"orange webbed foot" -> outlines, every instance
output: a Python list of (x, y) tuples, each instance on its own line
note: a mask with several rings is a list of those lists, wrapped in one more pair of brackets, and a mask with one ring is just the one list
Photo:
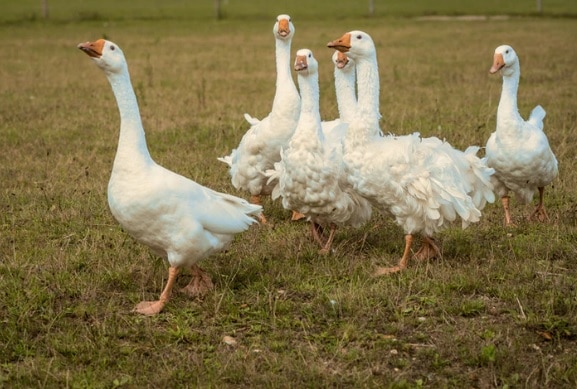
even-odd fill
[(196, 265), (191, 266), (192, 278), (188, 285), (179, 290), (191, 297), (194, 297), (203, 295), (212, 289), (214, 286), (210, 276), (199, 267)]
[(386, 275), (399, 272), (399, 271), (403, 270), (407, 267), (410, 254), (410, 248), (412, 244), (413, 237), (410, 233), (405, 236), (405, 247), (402, 258), (400, 260), (398, 265), (393, 267), (378, 267), (374, 273), (375, 276), (379, 276)]
[(429, 237), (423, 237), (421, 246), (417, 252), (412, 256), (417, 260), (426, 260), (441, 257), (441, 253), (440, 250), (433, 239)]
[(297, 211), (292, 211), (291, 220), (292, 221), (298, 221), (303, 219), (304, 217), (305, 219), (305, 215)]
[(149, 316), (155, 315), (161, 312), (165, 305), (166, 304), (159, 300), (155, 301), (143, 301), (136, 305), (136, 306), (133, 310), (133, 312)]
[(387, 275), (399, 272), (405, 269), (407, 267), (403, 267), (398, 265), (397, 266), (389, 267), (377, 267), (377, 268), (373, 274), (375, 276), (380, 276)]
[(530, 222), (531, 221), (538, 221), (542, 223), (547, 222), (550, 220), (550, 219), (544, 207), (542, 206), (537, 206), (537, 207), (529, 217)]

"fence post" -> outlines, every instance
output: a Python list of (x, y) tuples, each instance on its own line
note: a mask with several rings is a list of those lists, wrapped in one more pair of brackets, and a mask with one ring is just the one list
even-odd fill
[(373, 17), (375, 13), (375, 9), (374, 0), (369, 0), (369, 16)]
[(221, 5), (221, 0), (214, 0), (214, 7), (216, 20), (220, 20), (222, 18)]
[(42, 15), (44, 19), (48, 19), (49, 15), (49, 11), (48, 0), (42, 0)]

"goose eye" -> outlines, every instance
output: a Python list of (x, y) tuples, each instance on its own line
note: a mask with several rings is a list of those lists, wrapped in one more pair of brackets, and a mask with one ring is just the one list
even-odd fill
[(115, 46), (113, 45), (111, 45), (110, 48), (110, 50), (114, 51), (115, 50)]
[(313, 56), (309, 53), (308, 57), (311, 58)]
[(504, 53), (508, 54), (509, 52), (509, 50), (505, 50), (507, 51)]
[(358, 40), (362, 39), (362, 36), (361, 35), (357, 35), (357, 39), (360, 39)]

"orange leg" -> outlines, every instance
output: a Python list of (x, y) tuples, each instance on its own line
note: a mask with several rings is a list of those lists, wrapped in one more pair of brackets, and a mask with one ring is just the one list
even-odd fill
[[(261, 196), (259, 195), (252, 195), (249, 200), (249, 201), (251, 204), (262, 205)], [(267, 220), (263, 212), (258, 217), (259, 220), (261, 224), (267, 224)]]
[(440, 257), (441, 255), (440, 251), (433, 238), (425, 236), (423, 236), (421, 246), (418, 251), (414, 254), (414, 258), (418, 260), (425, 260)]
[(390, 267), (378, 267), (374, 274), (376, 276), (386, 275), (400, 271), (406, 268), (407, 266), (410, 255), (410, 250), (412, 243), (413, 237), (410, 233), (405, 236), (405, 247), (403, 255), (399, 262), (398, 266)]
[(188, 285), (181, 289), (181, 292), (185, 293), (192, 297), (202, 295), (213, 288), (213, 284), (209, 275), (201, 269), (198, 265), (194, 264), (191, 267), (192, 278)]
[(537, 206), (531, 215), (529, 216), (529, 220), (537, 220), (541, 222), (549, 221), (550, 220), (544, 207), (543, 201), (544, 197), (544, 187), (539, 187), (539, 201)]
[(509, 196), (503, 196), (501, 199), (503, 207), (505, 214), (505, 227), (514, 226), (514, 224), (512, 221), (510, 213), (509, 202), (510, 199)]
[(177, 276), (179, 272), (179, 268), (171, 266), (169, 269), (169, 274), (167, 283), (165, 287), (160, 296), (159, 300), (155, 301), (143, 301), (138, 304), (133, 311), (145, 315), (154, 315), (159, 313), (164, 307), (168, 301)]
[(319, 252), (319, 254), (324, 255), (329, 254), (333, 242), (337, 227), (333, 224), (331, 224), (329, 234), (329, 236), (326, 242), (322, 248)]
[(311, 233), (314, 240), (322, 247), (324, 246), (326, 242), (323, 236), (322, 235), (323, 231), (323, 227), (315, 222), (311, 222)]

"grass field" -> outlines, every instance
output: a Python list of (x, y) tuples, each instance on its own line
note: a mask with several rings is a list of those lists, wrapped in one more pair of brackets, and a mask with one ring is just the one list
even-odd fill
[[(166, 0), (162, 1), (142, 0), (137, 2), (126, 0), (102, 0), (98, 2), (87, 0), (70, 2), (65, 0), (47, 0), (49, 20), (56, 21), (118, 20), (161, 20), (174, 19), (202, 21), (215, 17), (214, 1), (209, 0), (192, 2), (180, 0)], [(375, 0), (374, 5), (374, 16), (410, 17), (426, 15), (467, 15), (471, 14), (494, 15), (539, 15), (559, 17), (577, 17), (577, 4), (569, 0), (541, 0), (542, 11), (537, 13), (537, 0), (509, 0), (505, 2), (498, 0), (486, 0), (482, 2), (469, 2), (465, 4), (459, 0), (449, 0), (439, 1), (431, 0), (391, 1)], [(267, 0), (220, 0), (222, 17), (231, 20), (249, 20), (270, 19), (270, 15), (275, 15), (292, 11), (291, 16), (303, 20), (313, 19), (338, 20), (366, 17), (369, 13), (369, 1), (337, 0), (333, 1), (281, 0), (272, 2)], [(6, 0), (0, 20), (12, 23), (32, 21), (42, 19), (43, 15), (42, 1), (34, 0)]]
[[(534, 16), (535, 1), (509, 1), (504, 10), (496, 0), (463, 7), (460, 2), (377, 2), (377, 16), (370, 18), (352, 2), (224, 1), (225, 20), (213, 21), (212, 1), (193, 6), (183, 1), (141, 1), (139, 8), (126, 1), (77, 2), (51, 1), (50, 20), (41, 20), (40, 2), (28, 0), (3, 4), (0, 19), (0, 256), (0, 387), (393, 387), (486, 387), (575, 388), (577, 384), (577, 172), (573, 138), (577, 129), (576, 6), (573, 1), (543, 1), (544, 15)], [(273, 227), (258, 226), (239, 236), (229, 250), (200, 264), (211, 274), (216, 288), (200, 300), (176, 293), (160, 316), (142, 317), (130, 312), (139, 300), (157, 297), (166, 280), (166, 263), (126, 235), (111, 216), (106, 201), (106, 188), (116, 146), (119, 122), (116, 104), (106, 77), (75, 45), (104, 36), (120, 45), (126, 53), (152, 155), (160, 164), (218, 190), (247, 197), (232, 187), (225, 165), (215, 160), (237, 145), (247, 127), (242, 115), (246, 111), (259, 118), (268, 114), (274, 93), (274, 41), (271, 32), (277, 13), (290, 13), (296, 28), (292, 51), (308, 46), (320, 61), (321, 112), (324, 119), (337, 117), (328, 42), (355, 28), (371, 33), (379, 49), (382, 129), (401, 134), (415, 131), (448, 139), (456, 148), (485, 143), (494, 128), (502, 77), (488, 74), (495, 47), (506, 42), (516, 49), (521, 59), (520, 110), (524, 117), (539, 103), (548, 111), (544, 126), (560, 164), (560, 175), (545, 193), (551, 222), (533, 225), (524, 221), (532, 207), (512, 202), (517, 228), (504, 229), (500, 204), (489, 205), (478, 225), (448, 229), (438, 237), (444, 257), (439, 260), (410, 264), (406, 272), (376, 279), (370, 275), (376, 266), (395, 265), (402, 253), (402, 231), (389, 219), (377, 216), (366, 228), (340, 230), (332, 256), (320, 257), (304, 223), (291, 223), (278, 201), (264, 203)], [(514, 16), (482, 20), (417, 20), (413, 17), (436, 14), (461, 15), (474, 14)], [(236, 339), (235, 346), (223, 342), (224, 335)]]

